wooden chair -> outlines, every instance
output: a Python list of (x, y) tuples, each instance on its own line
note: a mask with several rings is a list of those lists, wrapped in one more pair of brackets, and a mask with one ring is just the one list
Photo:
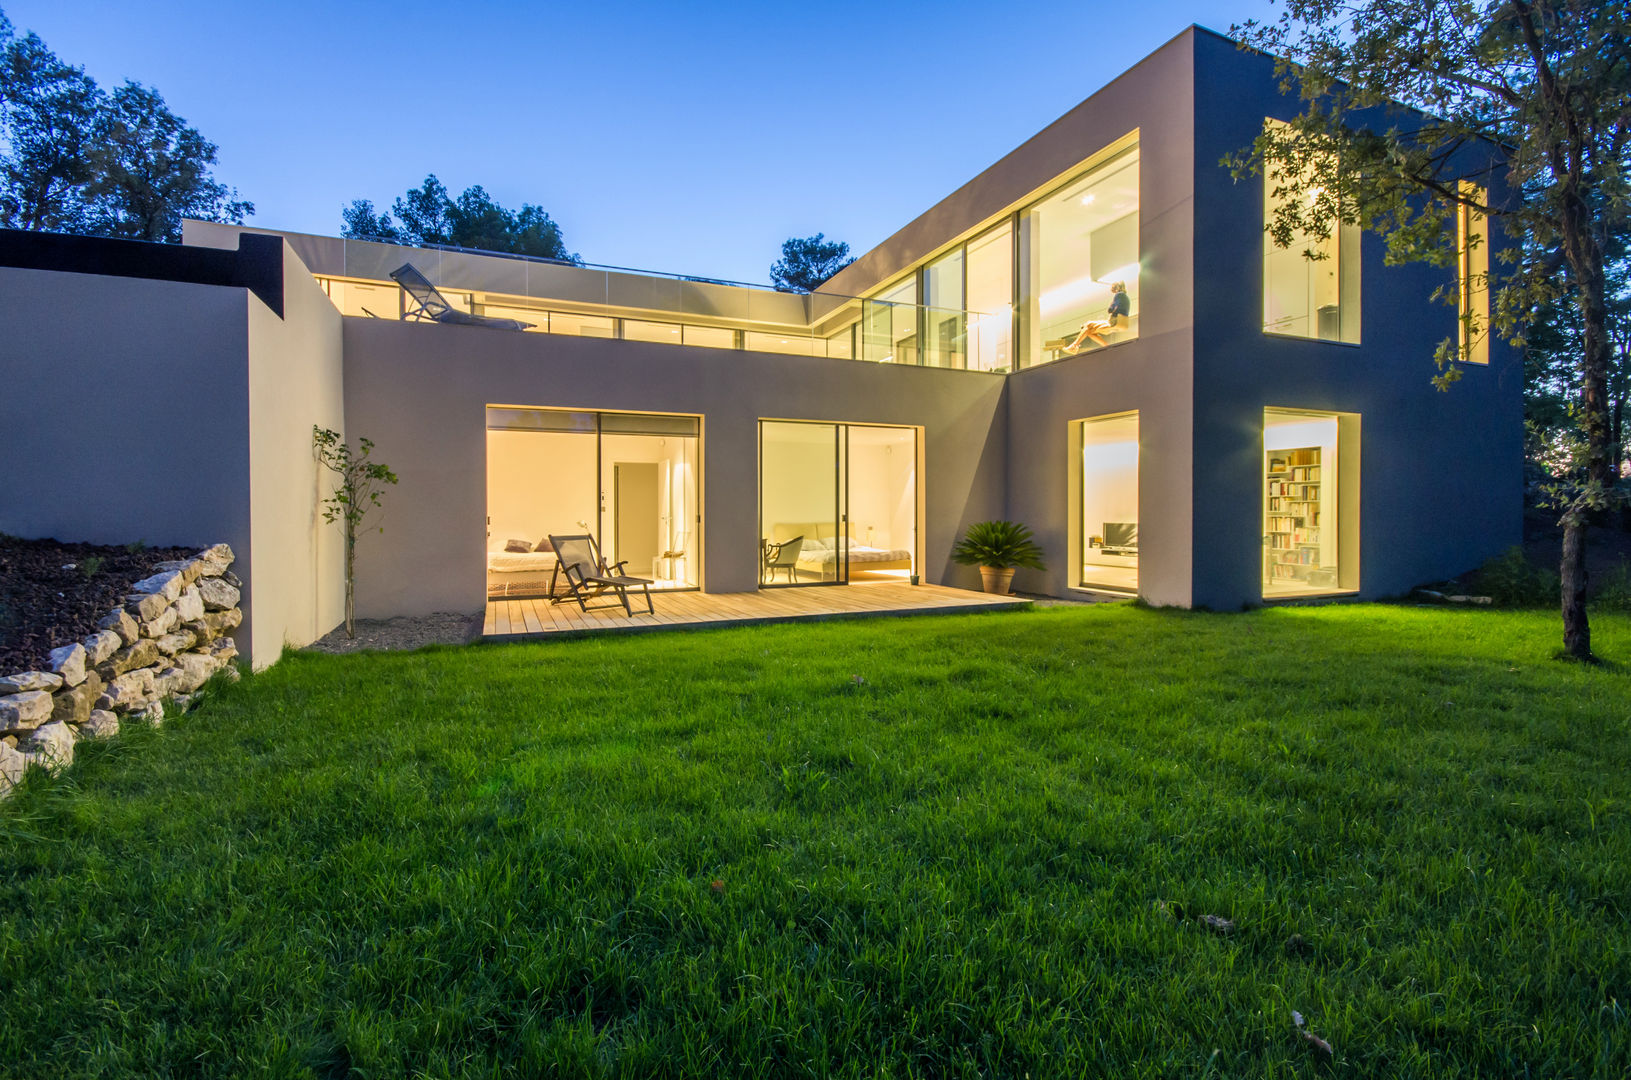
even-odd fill
[(633, 617), (628, 595), (630, 587), (639, 586), (645, 598), (649, 613), (654, 613), (649, 588), (651, 580), (629, 576), (622, 573), (627, 561), (608, 566), (604, 561), (592, 535), (550, 536), (550, 541), (557, 558), (557, 570), (566, 581), (567, 591), (553, 598), (551, 604), (575, 600), (586, 613), (589, 607), (588, 601), (611, 592), (623, 606), (627, 615)]
[(789, 584), (796, 584), (796, 565), (804, 539), (803, 535), (798, 535), (780, 543), (767, 545), (764, 555), (766, 583), (774, 583), (776, 570), (786, 568)]

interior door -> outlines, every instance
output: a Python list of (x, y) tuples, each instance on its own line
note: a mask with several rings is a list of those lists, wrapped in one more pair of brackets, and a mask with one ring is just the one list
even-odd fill
[(634, 576), (654, 577), (656, 560), (661, 552), (660, 537), (659, 468), (656, 462), (616, 462), (614, 466), (614, 535), (616, 559), (627, 562), (626, 570)]

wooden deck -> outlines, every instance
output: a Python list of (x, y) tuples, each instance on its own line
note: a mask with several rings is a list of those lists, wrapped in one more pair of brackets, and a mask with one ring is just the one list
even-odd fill
[(639, 606), (631, 619), (615, 601), (603, 596), (584, 613), (576, 603), (551, 604), (548, 599), (490, 600), (486, 608), (482, 637), (491, 640), (514, 640), (554, 634), (649, 631), (776, 622), (1011, 609), (1029, 606), (1029, 599), (997, 596), (941, 586), (883, 583), (825, 587), (768, 589), (749, 593), (653, 592), (654, 614), (646, 614)]

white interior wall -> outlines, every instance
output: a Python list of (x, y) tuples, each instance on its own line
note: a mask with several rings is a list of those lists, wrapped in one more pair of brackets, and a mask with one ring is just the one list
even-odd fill
[(585, 531), (578, 522), (588, 521), (592, 532), (597, 503), (595, 435), (560, 432), (489, 430), (487, 434), (487, 470), (488, 550), (502, 550), (509, 539), (524, 539), (534, 544), (547, 535), (577, 534)]

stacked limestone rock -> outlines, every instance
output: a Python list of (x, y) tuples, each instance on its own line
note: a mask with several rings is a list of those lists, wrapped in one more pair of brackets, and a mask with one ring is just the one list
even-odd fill
[(87, 639), (55, 649), (49, 653), (49, 671), (28, 671), (0, 678), (0, 797), (6, 794), (32, 764), (55, 771), (71, 762), (76, 739), (105, 738), (118, 732), (121, 716), (137, 716), (154, 723), (162, 722), (166, 700), (185, 709), (194, 693), (238, 654), (229, 633), (243, 621), (239, 605), (241, 582), (228, 570), (234, 557), (229, 545), (218, 544), (188, 559), (158, 564), (158, 573), (132, 585), (123, 605), (109, 613)]

